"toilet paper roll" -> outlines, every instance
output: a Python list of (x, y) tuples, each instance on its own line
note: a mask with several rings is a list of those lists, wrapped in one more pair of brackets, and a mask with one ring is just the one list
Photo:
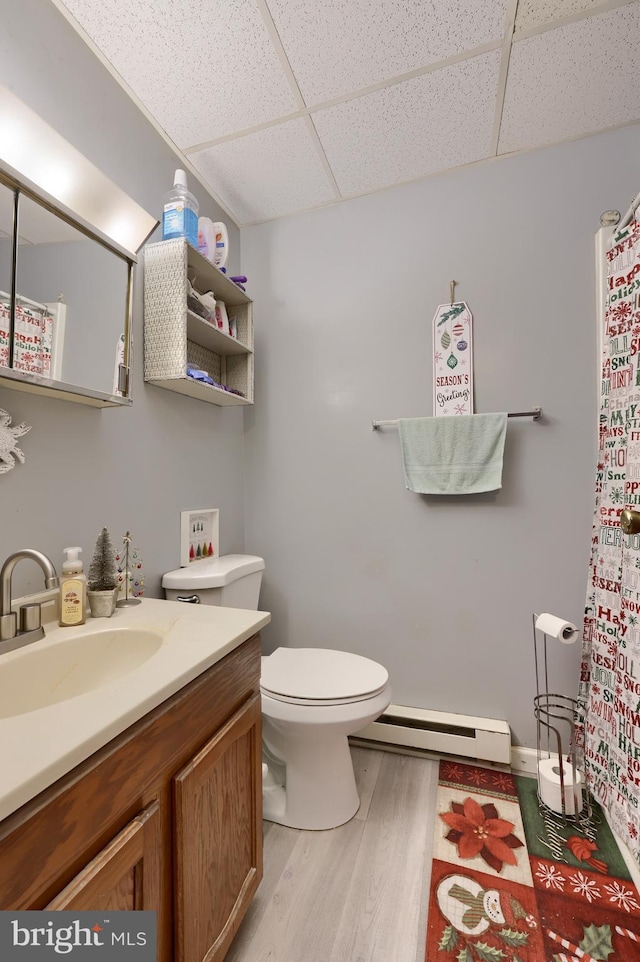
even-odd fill
[[(558, 813), (563, 814), (561, 783), (560, 778), (560, 761), (556, 758), (541, 759), (538, 764), (538, 782), (540, 798), (547, 807)], [(582, 811), (583, 801), (582, 791), (583, 791), (582, 777), (579, 771), (574, 772), (576, 776), (574, 784), (573, 770), (569, 762), (564, 761), (563, 765), (564, 791), (564, 815), (574, 815)]]
[(549, 613), (541, 613), (536, 620), (535, 627), (549, 636), (557, 639), (564, 644), (572, 644), (577, 638), (578, 634), (578, 630), (575, 625)]

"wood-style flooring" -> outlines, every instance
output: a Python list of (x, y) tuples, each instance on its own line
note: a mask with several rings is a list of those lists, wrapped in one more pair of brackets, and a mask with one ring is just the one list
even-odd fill
[(424, 962), (427, 913), (438, 775), (438, 761), (370, 749), (351, 747), (361, 804), (358, 814), (345, 825), (329, 831), (304, 832), (264, 822), (264, 878), (226, 958), (226, 962)]

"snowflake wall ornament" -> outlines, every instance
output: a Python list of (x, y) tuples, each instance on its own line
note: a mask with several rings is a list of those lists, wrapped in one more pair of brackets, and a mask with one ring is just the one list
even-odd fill
[(15, 427), (11, 427), (12, 416), (5, 410), (0, 408), (0, 474), (8, 473), (15, 465), (16, 457), (20, 463), (25, 463), (25, 456), (23, 452), (16, 444), (16, 439), (24, 435), (31, 430), (31, 426), (28, 426), (23, 422)]

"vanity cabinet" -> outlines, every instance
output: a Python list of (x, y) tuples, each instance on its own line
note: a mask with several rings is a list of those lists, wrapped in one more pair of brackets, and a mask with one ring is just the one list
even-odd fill
[(260, 696), (256, 695), (241, 707), (228, 722), (177, 775), (174, 781), (175, 816), (175, 900), (176, 962), (223, 959), (228, 945), (227, 936), (236, 932), (256, 888), (256, 875), (262, 841), (261, 832), (247, 831), (247, 824), (253, 825), (254, 770), (256, 753), (261, 764)]
[(157, 800), (136, 817), (50, 902), (44, 908), (48, 910), (63, 910), (74, 911), (89, 910), (112, 911), (154, 910), (158, 903), (160, 887), (160, 825), (159, 806)]
[[(253, 403), (254, 376), (253, 355), (253, 322), (252, 301), (241, 289), (183, 238), (146, 245), (144, 252), (144, 377), (146, 382), (218, 405), (245, 405)], [(190, 283), (200, 295), (212, 291), (216, 300), (224, 302), (229, 320), (236, 332), (235, 338), (224, 332), (191, 309), (189, 305), (198, 306), (190, 297)], [(214, 386), (187, 376), (187, 366), (206, 371), (219, 386)]]
[(261, 642), (256, 634), (45, 791), (0, 823), (0, 910), (45, 909), (155, 910), (158, 914), (158, 962), (218, 962), (224, 958), (262, 876), (261, 717), (259, 687)]

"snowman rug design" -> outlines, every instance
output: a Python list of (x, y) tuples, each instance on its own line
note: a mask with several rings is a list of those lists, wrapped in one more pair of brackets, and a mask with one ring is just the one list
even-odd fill
[(437, 889), (437, 902), (444, 916), (456, 929), (466, 935), (475, 936), (484, 932), (493, 925), (514, 927), (522, 919), (531, 928), (535, 928), (537, 924), (535, 918), (526, 912), (522, 905), (508, 893), (502, 892), (495, 889), (485, 889), (476, 881), (463, 875), (452, 875), (442, 880)]
[(466, 875), (447, 875), (439, 884), (436, 890), (436, 899), (440, 910), (449, 924), (445, 927), (437, 949), (446, 952), (455, 952), (454, 958), (472, 962), (476, 959), (487, 959), (514, 962), (523, 958), (522, 952), (526, 950), (532, 930), (537, 928), (538, 922), (509, 892), (484, 887), (474, 879)]

